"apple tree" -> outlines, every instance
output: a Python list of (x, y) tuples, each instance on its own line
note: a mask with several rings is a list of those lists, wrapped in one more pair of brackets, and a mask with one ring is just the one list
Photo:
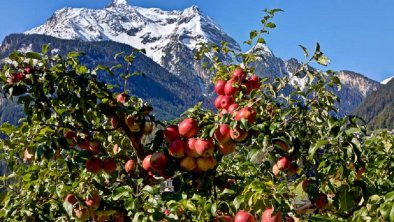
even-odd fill
[[(315, 63), (325, 66), (329, 61), (317, 45), (312, 55), (303, 47), (306, 61), (293, 76), (305, 80), (304, 86), (290, 84), (290, 77), (270, 79), (255, 75), (254, 64), (261, 62), (257, 48), (249, 53), (231, 52), (223, 42), (221, 45), (202, 44), (195, 59), (209, 58), (210, 63), (205, 67), (215, 73), (214, 90), (217, 95), (214, 105), (218, 110), (206, 110), (199, 104), (189, 109), (177, 120), (166, 122), (156, 120), (150, 105), (126, 90), (119, 92), (116, 87), (99, 81), (97, 75), (113, 75), (117, 67), (86, 67), (79, 60), (80, 54), (72, 51), (65, 57), (48, 53), (48, 46), (43, 46), (42, 52), (15, 52), (9, 56), (10, 63), (2, 68), (0, 78), (3, 84), (3, 94), (23, 106), (26, 116), (17, 127), (4, 123), (0, 129), (3, 134), (1, 156), (8, 170), (2, 177), (0, 201), (0, 219), (7, 221), (227, 221), (242, 222), (260, 220), (264, 222), (305, 220), (322, 221), (394, 221), (393, 187), (394, 137), (386, 132), (367, 137), (365, 129), (356, 117), (336, 117), (335, 105), (338, 100), (334, 92), (340, 89), (340, 82), (334, 71), (318, 71), (309, 65)], [(271, 20), (279, 9), (267, 10), (262, 20), (263, 29), (252, 31), (246, 45), (265, 44), (263, 36), (276, 26)], [(134, 53), (123, 57), (126, 63), (125, 81), (133, 75), (127, 72), (134, 59)], [(230, 64), (222, 62), (223, 56), (239, 59)]]

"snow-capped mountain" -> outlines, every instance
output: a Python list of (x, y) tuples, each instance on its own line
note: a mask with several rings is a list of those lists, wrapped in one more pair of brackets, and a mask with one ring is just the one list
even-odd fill
[(159, 64), (162, 63), (161, 59), (164, 55), (163, 48), (175, 39), (181, 42), (188, 48), (192, 50), (196, 48), (198, 42), (211, 42), (220, 43), (221, 40), (230, 41), (230, 46), (234, 49), (240, 49), (238, 44), (224, 32), (222, 28), (218, 25), (209, 17), (202, 14), (198, 7), (194, 5), (182, 11), (166, 11), (156, 8), (145, 8), (128, 5), (126, 1), (122, 0), (115, 0), (103, 9), (65, 8), (56, 11), (51, 18), (49, 18), (45, 24), (25, 32), (27, 34), (43, 34), (63, 39), (78, 39), (88, 41), (95, 41), (110, 40), (127, 44), (135, 48), (146, 50), (146, 54)]
[[(222, 41), (229, 42), (229, 47), (234, 50), (240, 50), (238, 43), (228, 35), (224, 31), (218, 24), (209, 17), (204, 15), (197, 6), (194, 5), (182, 11), (166, 11), (156, 8), (145, 8), (129, 5), (126, 0), (114, 0), (103, 9), (69, 8), (64, 8), (57, 11), (42, 25), (25, 32), (27, 34), (40, 34), (47, 35), (63, 39), (77, 39), (87, 41), (98, 41), (109, 40), (126, 44), (138, 49), (145, 49), (147, 56), (171, 72), (178, 75), (182, 75), (184, 81), (198, 84), (201, 80), (205, 83), (210, 79), (205, 72), (202, 72), (198, 63), (193, 60), (194, 51), (199, 42), (210, 42), (219, 44)], [(186, 68), (190, 72), (183, 72)], [(195, 79), (196, 76), (201, 79)]]
[(394, 78), (394, 76), (392, 76), (388, 78), (382, 81), (381, 80), (381, 84), (385, 85), (389, 82)]

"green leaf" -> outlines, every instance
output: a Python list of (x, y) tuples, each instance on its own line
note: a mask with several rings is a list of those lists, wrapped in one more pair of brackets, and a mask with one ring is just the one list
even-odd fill
[(266, 42), (264, 38), (260, 37), (257, 39), (257, 43), (265, 44)]
[(234, 206), (236, 209), (237, 210), (239, 209), (242, 204), (243, 204), (245, 200), (245, 196), (237, 196), (234, 200), (233, 202)]
[(211, 207), (211, 214), (212, 216), (216, 216), (217, 208), (217, 204), (215, 203), (213, 203)]
[(311, 160), (313, 160), (313, 158), (317, 150), (323, 146), (327, 145), (328, 143), (329, 145), (329, 140), (320, 140), (313, 146), (311, 146), (308, 152), (308, 158)]
[(42, 47), (42, 54), (47, 54), (48, 50), (49, 50), (50, 44), (44, 44)]
[(254, 39), (258, 34), (257, 30), (254, 30), (250, 32), (250, 39)]
[(9, 192), (7, 191), (3, 192), (0, 194), (0, 205), (3, 206), (4, 206), (4, 203), (8, 201), (9, 197)]
[(301, 47), (304, 52), (305, 59), (306, 58), (310, 57), (309, 56), (309, 52), (307, 48), (301, 45), (298, 46)]
[(394, 201), (394, 192), (390, 192), (386, 194), (385, 197), (385, 201)]
[(346, 213), (351, 211), (356, 204), (352, 194), (351, 193), (346, 190), (348, 189), (343, 189), (339, 194), (339, 210), (342, 212), (346, 212)]
[(82, 55), (81, 54), (81, 53), (73, 51), (69, 53), (68, 52), (67, 58), (75, 58)]
[(361, 130), (359, 128), (353, 127), (345, 131), (347, 135), (353, 135), (351, 134), (361, 133)]
[(123, 197), (128, 197), (132, 194), (132, 190), (133, 191), (131, 187), (127, 186), (121, 186), (123, 187), (116, 188), (114, 191), (114, 196), (111, 198), (114, 200), (118, 200), (122, 198)]
[(318, 42), (316, 45), (316, 47), (315, 52), (313, 57), (316, 61), (317, 63), (321, 65), (326, 66), (330, 63), (330, 61), (320, 50), (320, 46)]
[(272, 9), (267, 12), (272, 15), (273, 15), (277, 13), (278, 12), (284, 12), (284, 10), (280, 9)]
[(65, 209), (67, 214), (71, 217), (73, 214), (73, 205), (70, 203), (66, 201), (64, 201), (63, 204), (64, 209)]
[(266, 27), (269, 28), (276, 28), (276, 24), (272, 22), (270, 22), (266, 24)]
[(38, 53), (34, 52), (27, 52), (26, 55), (27, 58), (33, 59), (42, 60), (42, 56)]
[(137, 212), (134, 216), (132, 222), (140, 222), (144, 220), (142, 220), (144, 217), (145, 213), (143, 212)]

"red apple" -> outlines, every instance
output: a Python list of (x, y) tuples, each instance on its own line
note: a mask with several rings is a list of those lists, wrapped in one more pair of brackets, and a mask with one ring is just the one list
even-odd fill
[(89, 212), (88, 208), (84, 207), (82, 208), (78, 208), (74, 209), (75, 217), (79, 219), (80, 221), (84, 221), (88, 220), (90, 216), (90, 212)]
[(13, 82), (18, 82), (24, 79), (25, 79), (25, 74), (23, 73), (13, 73), (12, 76)]
[(114, 158), (108, 158), (103, 161), (103, 170), (107, 173), (111, 173), (115, 171), (116, 171), (116, 166), (117, 168), (116, 162)]
[(257, 114), (255, 110), (250, 107), (245, 107), (241, 109), (236, 113), (236, 115), (234, 119), (237, 121), (241, 121), (241, 119), (245, 119), (250, 123), (248, 124), (253, 124), (255, 122), (256, 116)]
[(25, 67), (23, 70), (24, 73), (27, 74), (32, 74), (33, 73), (33, 69), (30, 67)]
[(318, 197), (315, 203), (315, 206), (320, 210), (324, 209), (328, 203), (327, 195), (322, 193), (321, 192), (318, 196)]
[(127, 99), (127, 95), (124, 93), (122, 93), (118, 95), (116, 99), (118, 101), (116, 102), (122, 103), (126, 103)]
[(196, 152), (201, 156), (206, 157), (212, 156), (214, 151), (214, 144), (212, 139), (197, 139), (194, 145), (195, 147)]
[(237, 81), (233, 80), (230, 80), (226, 82), (224, 89), (225, 95), (229, 96), (233, 96), (238, 90), (239, 87), (238, 86)]
[(214, 106), (218, 109), (221, 109), (222, 107), (222, 99), (225, 97), (223, 95), (219, 95), (215, 100), (214, 102)]
[(95, 209), (96, 209), (100, 206), (101, 198), (97, 193), (94, 193), (92, 196), (84, 200), (84, 202), (86, 206), (91, 207)]
[(191, 157), (196, 158), (200, 156), (195, 149), (195, 145), (196, 139), (194, 138), (189, 138), (185, 148), (186, 148), (186, 154)]
[(296, 175), (299, 169), (299, 167), (295, 164), (291, 164), (290, 168), (288, 170), (288, 176), (292, 177), (292, 176)]
[(100, 172), (102, 168), (102, 162), (99, 158), (93, 157), (90, 158), (90, 159), (86, 161), (86, 167), (87, 171), (92, 173), (96, 174)]
[(281, 222), (283, 221), (282, 218), (281, 212), (277, 212), (277, 213), (273, 215), (274, 211), (272, 208), (267, 208), (263, 213), (261, 222)]
[(310, 181), (306, 179), (306, 181), (305, 179), (302, 183), (302, 187), (304, 191), (305, 192), (309, 191), (308, 190), (309, 185), (310, 187)]
[(251, 85), (248, 81), (242, 84), (242, 90), (246, 93), (244, 94), (249, 95), (251, 93), (252, 89), (252, 86)]
[(174, 139), (169, 145), (168, 151), (171, 156), (176, 158), (180, 158), (184, 156), (185, 154), (185, 148), (186, 146), (184, 141), (180, 139)]
[(69, 129), (66, 133), (65, 131), (64, 137), (69, 145), (72, 147), (74, 147), (77, 143), (77, 135), (74, 131), (70, 130)]
[(284, 157), (280, 157), (276, 164), (277, 165), (279, 170), (286, 170), (290, 168), (291, 164), (291, 159), (289, 157), (285, 156)]
[(201, 157), (197, 159), (197, 169), (201, 171), (207, 171), (212, 169), (216, 166), (217, 162), (215, 158), (212, 156), (208, 157)]
[(24, 155), (22, 156), (24, 156), (23, 160), (26, 161), (34, 160), (35, 159), (33, 154), (29, 153), (28, 149), (26, 148), (24, 151)]
[(259, 77), (256, 75), (254, 75), (250, 77), (247, 81), (248, 91), (247, 89), (248, 93), (247, 91), (248, 95), (252, 90), (257, 89), (259, 89), (261, 85), (259, 81), (260, 81)]
[(356, 175), (356, 179), (358, 179), (358, 180), (362, 178), (362, 177), (365, 172), (365, 168), (363, 167), (361, 167), (357, 170)]
[(198, 123), (194, 120), (191, 118), (186, 118), (178, 125), (179, 133), (182, 136), (186, 138), (190, 138), (196, 136), (198, 132)]
[(130, 115), (128, 115), (125, 120), (125, 122), (128, 127), (130, 131), (136, 133), (141, 131), (141, 129), (139, 125), (135, 120), (134, 116)]
[(222, 117), (226, 114), (228, 114), (228, 111), (226, 109), (222, 109), (219, 114), (219, 115), (217, 116)]
[(144, 158), (144, 159), (142, 163), (142, 165), (143, 169), (149, 172), (152, 170), (151, 166), (150, 159), (152, 156), (152, 154), (148, 155)]
[(215, 131), (214, 136), (216, 140), (220, 143), (225, 143), (231, 139), (230, 134), (230, 127), (226, 124), (221, 124), (217, 130)]
[(90, 151), (89, 141), (88, 138), (85, 138), (81, 140), (78, 144), (79, 147), (84, 150)]
[(192, 157), (188, 156), (187, 156), (183, 158), (180, 163), (181, 168), (185, 170), (186, 171), (193, 171), (197, 166), (196, 159)]
[(242, 210), (241, 210), (235, 215), (234, 222), (254, 222), (255, 220), (253, 215), (246, 211)]
[(225, 80), (218, 80), (215, 85), (214, 90), (218, 95), (224, 95), (224, 90), (226, 82)]
[(230, 135), (233, 140), (237, 142), (242, 142), (247, 138), (248, 134), (248, 133), (239, 128), (239, 127), (238, 125), (235, 129), (231, 129), (230, 131)]
[(221, 108), (226, 109), (228, 109), (234, 102), (233, 98), (230, 96), (223, 96), (221, 100)]
[(164, 170), (167, 165), (168, 161), (167, 156), (164, 154), (160, 152), (157, 152), (153, 153), (150, 159), (150, 164), (152, 169), (159, 171)]
[(113, 129), (116, 129), (118, 126), (118, 121), (117, 117), (113, 116), (111, 118), (111, 125)]
[(229, 154), (234, 152), (236, 147), (236, 143), (234, 143), (234, 142), (230, 140), (225, 143), (219, 144), (219, 150), (220, 154), (225, 155)]
[(283, 141), (279, 140), (274, 143), (280, 148), (278, 149), (280, 149), (284, 151), (288, 151), (289, 149), (288, 145)]
[(125, 220), (125, 218), (123, 214), (118, 212), (118, 213), (115, 214), (114, 218), (114, 222), (124, 222)]
[(232, 80), (239, 82), (243, 82), (241, 81), (245, 80), (246, 76), (246, 74), (242, 68), (238, 67), (233, 71), (232, 76)]
[(273, 164), (272, 171), (272, 172), (275, 176), (279, 175), (280, 171), (277, 164), (275, 164), (274, 166)]
[(234, 114), (232, 113), (238, 108), (238, 104), (233, 103), (233, 104), (230, 105), (227, 109), (230, 114)]
[(93, 141), (89, 141), (89, 150), (94, 153), (96, 154), (99, 153), (100, 146), (100, 142), (97, 140), (91, 140)]
[(121, 150), (118, 144), (114, 144), (113, 149), (112, 149), (114, 154), (118, 154), (120, 151)]
[(216, 216), (214, 220), (214, 222), (233, 222), (233, 218), (230, 216)]
[(178, 126), (174, 125), (170, 125), (165, 128), (163, 134), (164, 132), (164, 138), (169, 142), (170, 142), (181, 137), (180, 136), (178, 129)]
[(70, 203), (72, 205), (73, 205), (78, 202), (78, 200), (74, 194), (69, 194), (65, 197), (64, 201)]
[(124, 168), (127, 174), (132, 173), (135, 171), (136, 167), (136, 161), (134, 160), (128, 160), (125, 164)]
[(287, 222), (295, 222), (295, 219), (293, 217), (287, 216), (286, 219)]

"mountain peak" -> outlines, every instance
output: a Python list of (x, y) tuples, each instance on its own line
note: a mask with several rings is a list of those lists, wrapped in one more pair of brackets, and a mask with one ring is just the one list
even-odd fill
[(117, 6), (128, 5), (128, 4), (127, 0), (112, 0), (110, 4), (108, 5), (109, 7), (113, 6)]
[(201, 11), (197, 5), (193, 5), (185, 9), (184, 10), (183, 12), (189, 14), (201, 14)]

